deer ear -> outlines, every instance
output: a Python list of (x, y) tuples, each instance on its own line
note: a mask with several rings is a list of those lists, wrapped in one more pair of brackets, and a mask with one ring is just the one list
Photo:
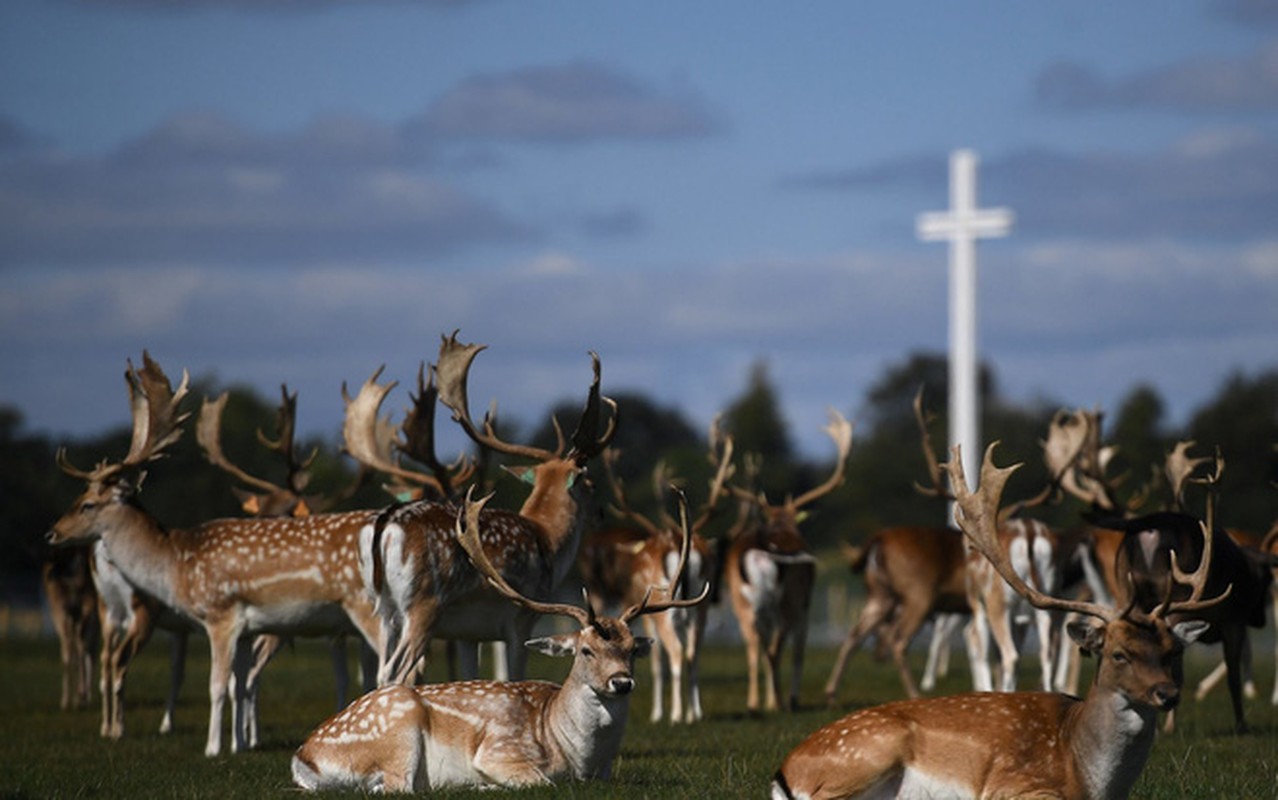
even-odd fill
[(651, 651), (653, 643), (653, 639), (645, 636), (634, 637), (635, 646), (633, 652), (633, 656), (637, 658), (647, 657)]
[(1067, 633), (1084, 652), (1090, 655), (1099, 654), (1103, 649), (1106, 625), (1098, 619), (1087, 618), (1070, 621), (1067, 625)]
[(1206, 621), (1200, 620), (1190, 620), (1177, 623), (1172, 628), (1172, 633), (1183, 647), (1198, 640), (1209, 629), (1210, 625)]
[(531, 485), (535, 483), (535, 468), (530, 466), (515, 467), (504, 465), (501, 467), (510, 474), (524, 483)]
[(524, 646), (546, 655), (560, 657), (572, 657), (576, 651), (576, 636), (572, 634), (537, 638), (526, 641)]

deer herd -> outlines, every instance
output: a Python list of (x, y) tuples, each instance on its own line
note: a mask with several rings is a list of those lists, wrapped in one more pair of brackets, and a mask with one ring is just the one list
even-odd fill
[[(757, 454), (739, 454), (717, 419), (707, 436), (709, 481), (694, 503), (664, 462), (652, 474), (656, 513), (637, 511), (618, 467), (626, 453), (611, 445), (625, 410), (600, 391), (601, 360), (590, 352), (593, 375), (576, 431), (551, 449), (505, 440), (491, 411), (478, 421), (471, 415), (467, 376), (484, 345), (462, 343), (454, 332), (419, 372), (412, 404), (398, 425), (381, 408), (395, 382), (380, 383), (380, 368), (346, 402), (342, 443), (360, 470), (352, 486), (328, 497), (307, 493), (312, 460), (294, 453), (296, 397), (283, 388), (275, 436), (257, 436), (283, 462), (287, 479), (276, 485), (239, 468), (223, 453), (221, 430), (227, 395), (203, 401), (195, 436), (209, 464), (233, 477), (244, 516), (210, 520), (190, 529), (169, 529), (139, 502), (145, 474), (183, 436), (189, 383), (185, 372), (176, 388), (148, 353), (125, 373), (133, 426), (128, 453), (85, 470), (58, 453), (58, 465), (85, 488), (46, 536), (54, 547), (42, 577), (62, 649), (64, 709), (88, 703), (95, 640), (100, 638), (101, 736), (122, 737), (128, 665), (157, 627), (172, 634), (170, 693), (160, 732), (170, 731), (190, 633), (202, 633), (210, 644), (207, 756), (220, 755), (229, 700), (231, 753), (258, 747), (258, 699), (263, 669), (290, 637), (322, 637), (333, 645), (338, 710), (309, 734), (291, 759), (292, 779), (304, 790), (415, 791), (456, 785), (515, 786), (609, 777), (622, 745), (637, 658), (652, 655), (652, 721), (695, 723), (704, 717), (698, 673), (709, 605), (725, 595), (746, 651), (746, 708), (751, 714), (798, 708), (818, 560), (801, 531), (804, 510), (844, 484), (853, 425), (833, 410), (825, 430), (836, 450), (829, 476), (799, 495), (771, 500), (760, 485)], [(1221, 643), (1224, 662), (1209, 680), (1227, 682), (1237, 731), (1246, 730), (1243, 695), (1251, 691), (1249, 628), (1263, 626), (1278, 564), (1278, 524), (1262, 539), (1226, 529), (1215, 520), (1222, 456), (1189, 457), (1189, 441), (1170, 452), (1164, 470), (1166, 510), (1140, 514), (1147, 492), (1120, 503), (1097, 411), (1061, 411), (1051, 420), (1042, 447), (1046, 481), (1033, 495), (1007, 502), (1004, 488), (1020, 464), (1000, 467), (990, 444), (973, 489), (955, 447), (944, 463), (935, 457), (921, 391), (914, 404), (929, 479), (914, 488), (949, 505), (954, 527), (887, 527), (847, 550), (847, 561), (864, 579), (865, 603), (841, 646), (824, 690), (832, 709), (852, 655), (871, 638), (900, 674), (905, 699), (855, 710), (817, 729), (785, 755), (770, 782), (773, 798), (916, 797), (1125, 797), (1139, 777), (1160, 726), (1170, 729), (1182, 690), (1184, 649), (1192, 642)], [(926, 698), (948, 665), (950, 640), (961, 627), (974, 691)], [(444, 407), (476, 452), (445, 464), (435, 453), (437, 404)], [(1085, 525), (1062, 531), (1024, 513), (1069, 497), (1086, 504)], [(528, 649), (571, 661), (562, 683), (526, 679)], [(333, 512), (375, 475), (392, 499), (379, 507)], [(437, 638), (455, 655), (454, 681), (426, 683), (425, 668)], [(359, 641), (364, 694), (347, 705), (346, 640)], [(521, 502), (487, 478), (489, 457), (529, 486)], [(929, 626), (933, 636), (921, 684), (911, 674), (907, 648)], [(1033, 641), (1039, 691), (1017, 691), (1018, 661)], [(499, 642), (498, 679), (479, 679), (478, 647)], [(1185, 495), (1191, 485), (1204, 487), (1205, 520), (1187, 513)], [(1096, 656), (1091, 684), (1079, 695), (1080, 655)], [(571, 620), (570, 628), (536, 636), (544, 617)]]

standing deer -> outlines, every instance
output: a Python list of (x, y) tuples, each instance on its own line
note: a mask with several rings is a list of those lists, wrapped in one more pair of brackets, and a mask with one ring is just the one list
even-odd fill
[[(513, 588), (487, 556), (482, 512), (491, 495), (477, 501), (467, 500), (456, 519), (456, 539), (475, 568), (499, 594), (533, 613), (571, 617), (581, 628), (575, 632), (530, 640), (526, 645), (548, 655), (572, 657), (572, 669), (562, 685), (541, 681), (473, 681), (416, 686), (390, 685), (374, 691), (319, 726), (299, 748), (292, 761), (293, 780), (305, 790), (340, 788), (368, 791), (414, 791), (461, 785), (510, 786), (549, 784), (561, 778), (608, 779), (623, 736), (634, 679), (634, 659), (647, 654), (651, 641), (631, 634), (629, 623), (637, 617), (701, 603), (709, 588), (693, 599), (652, 599), (653, 594), (670, 592), (657, 586), (618, 617), (596, 617), (587, 597), (586, 607), (535, 601)], [(685, 506), (682, 510), (684, 545), (678, 567), (685, 565), (691, 540)]]
[[(167, 530), (135, 501), (146, 464), (159, 458), (180, 437), (187, 414), (178, 411), (188, 389), (186, 374), (175, 393), (161, 368), (144, 352), (141, 370), (129, 364), (126, 374), (133, 419), (133, 435), (129, 451), (120, 462), (102, 462), (92, 471), (76, 470), (59, 454), (63, 469), (85, 480), (88, 487), (48, 532), (51, 544), (101, 539), (105, 553), (132, 585), (201, 625), (210, 640), (210, 720), (205, 752), (210, 757), (220, 754), (222, 718), (238, 641), (260, 633), (297, 634), (326, 633), (341, 625), (351, 625), (371, 643), (380, 639), (379, 624), (360, 579), (356, 544), (360, 528), (371, 523), (374, 513), (365, 511), (291, 518), (213, 520), (190, 530)], [(233, 752), (248, 746), (238, 725), (232, 737)]]
[[(452, 541), (454, 507), (446, 503), (419, 501), (390, 507), (360, 534), (360, 561), (387, 632), (379, 683), (411, 683), (422, 665), (432, 638), (507, 642), (507, 674), (514, 679), (523, 677), (527, 653), (518, 645), (528, 637), (536, 617), (526, 609), (514, 607), (487, 587)], [(589, 512), (589, 486), (584, 474), (587, 462), (601, 451), (616, 433), (616, 403), (599, 395), (600, 361), (592, 351), (594, 377), (583, 414), (567, 454), (562, 439), (554, 451), (504, 442), (498, 438), (491, 420), (477, 427), (470, 416), (466, 381), (471, 363), (484, 346), (457, 342), (457, 333), (443, 338), (434, 373), (438, 380), (438, 397), (472, 440), (499, 453), (531, 459), (538, 463), (511, 471), (533, 488), (519, 512), (487, 510), (481, 520), (485, 545), (492, 550), (490, 557), (509, 583), (528, 597), (549, 597), (571, 569)], [(608, 427), (599, 439), (595, 437), (605, 403), (613, 412)]]
[(786, 756), (771, 785), (772, 798), (983, 797), (1126, 798), (1142, 771), (1154, 743), (1156, 714), (1179, 702), (1184, 647), (1206, 631), (1206, 622), (1189, 617), (1221, 603), (1227, 593), (1203, 601), (1211, 544), (1197, 571), (1187, 575), (1176, 570), (1176, 579), (1191, 588), (1188, 598), (1161, 603), (1147, 614), (1129, 606), (1120, 611), (1105, 605), (1049, 597), (1023, 581), (1007, 556), (998, 536), (999, 505), (1006, 478), (1021, 465), (998, 469), (992, 464), (993, 445), (986, 451), (977, 494), (969, 492), (956, 446), (947, 467), (957, 500), (956, 516), (962, 531), (1018, 593), (1038, 607), (1083, 615), (1069, 624), (1069, 633), (1083, 649), (1099, 657), (1094, 679), (1085, 699), (1047, 692), (966, 693), (948, 697), (906, 700), (859, 710), (814, 732)]
[[(612, 448), (603, 453), (604, 470), (614, 501), (611, 512), (638, 525), (644, 532), (636, 537), (616, 534), (619, 529), (608, 529), (608, 537), (593, 536), (584, 541), (578, 563), (587, 593), (601, 599), (605, 605), (634, 606), (655, 586), (670, 592), (680, 589), (673, 581), (686, 543), (678, 522), (663, 513), (659, 523), (631, 508), (613, 466), (618, 453)], [(699, 655), (706, 624), (706, 608), (703, 603), (690, 610), (675, 608), (641, 617), (647, 634), (654, 641), (652, 658), (653, 694), (651, 722), (664, 718), (665, 672), (670, 676), (669, 720), (673, 723), (698, 721), (703, 717), (699, 681)], [(692, 542), (682, 574), (685, 594), (689, 594), (709, 584), (714, 571), (712, 546), (701, 534), (714, 515), (726, 482), (732, 475), (732, 440), (721, 433), (716, 424), (711, 427), (709, 461), (715, 469), (705, 502), (691, 526)], [(663, 464), (653, 470), (657, 498), (664, 498), (663, 487), (671, 482)], [(688, 703), (685, 709), (685, 668), (687, 673), (686, 690)]]
[[(999, 655), (998, 687), (1002, 692), (1015, 690), (1020, 651), (1028, 622), (1033, 621), (1037, 634), (1042, 689), (1054, 688), (1053, 668), (1056, 658), (1058, 616), (1032, 606), (1013, 591), (985, 559), (969, 548), (966, 567), (967, 594), (973, 620), (965, 632), (974, 688), (980, 691), (993, 691), (996, 681), (991, 665), (989, 644), (992, 638)], [(1047, 440), (1043, 443), (1044, 461), (1048, 470), (1048, 484), (1036, 495), (1019, 501), (1003, 511), (998, 526), (999, 541), (1023, 581), (1050, 595), (1059, 592), (1064, 563), (1077, 555), (1077, 548), (1066, 552), (1057, 533), (1039, 520), (1013, 517), (1021, 511), (1059, 499), (1061, 483), (1069, 480), (1084, 448), (1084, 438), (1090, 430), (1078, 417), (1061, 412), (1051, 421)], [(916, 489), (931, 496), (953, 499), (943, 482), (940, 467), (931, 446), (920, 395), (915, 399), (915, 412), (923, 442), (923, 449), (932, 485), (929, 489), (917, 484)]]
[(833, 472), (823, 484), (774, 506), (763, 497), (736, 490), (750, 511), (729, 545), (724, 562), (724, 573), (732, 608), (746, 646), (748, 676), (747, 709), (759, 709), (759, 663), (762, 655), (765, 675), (764, 709), (777, 710), (780, 693), (780, 657), (787, 638), (792, 638), (792, 676), (786, 707), (793, 711), (798, 705), (811, 596), (815, 574), (815, 561), (798, 527), (800, 509), (841, 485), (852, 442), (852, 425), (832, 408), (826, 431), (838, 449)]
[(41, 582), (55, 632), (59, 640), (62, 670), (61, 709), (66, 710), (86, 706), (91, 698), (93, 656), (92, 650), (99, 635), (98, 600), (91, 573), (91, 547), (70, 547), (50, 552), (41, 565)]
[[(864, 574), (867, 598), (864, 606), (841, 646), (825, 687), (827, 702), (834, 702), (840, 680), (850, 657), (870, 634), (877, 634), (892, 657), (907, 695), (916, 698), (919, 692), (906, 660), (907, 649), (916, 634), (928, 619), (935, 619), (938, 627), (945, 625), (940, 616), (970, 614), (967, 591), (967, 561), (961, 533), (953, 528), (913, 526), (886, 528), (875, 533), (864, 547), (856, 549), (850, 559), (851, 570)], [(932, 648), (929, 660), (929, 674), (935, 669), (936, 649)]]
[[(199, 444), (209, 462), (239, 482), (232, 490), (246, 514), (259, 517), (303, 517), (330, 507), (354, 494), (366, 476), (363, 467), (345, 489), (328, 498), (304, 493), (310, 482), (310, 468), (319, 452), (316, 447), (306, 459), (299, 460), (295, 453), (297, 393), (290, 394), (286, 385), (281, 385), (281, 401), (276, 413), (276, 437), (273, 441), (260, 428), (256, 432), (258, 441), (282, 460), (285, 471), (283, 483), (279, 484), (253, 475), (233, 463), (222, 450), (221, 423), (230, 394), (225, 392), (212, 401), (206, 398), (201, 408), (196, 431)], [(284, 636), (261, 634), (253, 638), (251, 649), (239, 648), (233, 674), (232, 695), (243, 700), (232, 704), (232, 728), (241, 729), (250, 749), (258, 746), (258, 703), (261, 673), (287, 640)], [(339, 626), (328, 636), (335, 679), (335, 697), (337, 710), (346, 705), (349, 685), (346, 645), (348, 626)], [(364, 692), (376, 686), (377, 654), (361, 637), (359, 643), (359, 654)]]

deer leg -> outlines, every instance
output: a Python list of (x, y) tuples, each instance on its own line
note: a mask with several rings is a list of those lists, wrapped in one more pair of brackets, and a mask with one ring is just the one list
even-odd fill
[(919, 690), (914, 681), (907, 660), (908, 647), (922, 625), (926, 618), (927, 609), (922, 607), (903, 608), (897, 624), (893, 626), (891, 654), (908, 697), (919, 697)]
[(648, 658), (652, 677), (652, 703), (650, 717), (650, 722), (658, 722), (663, 718), (664, 710), (664, 683), (665, 669), (663, 651), (663, 640), (656, 627), (654, 616), (643, 616), (642, 621), (646, 635), (653, 640)]
[(930, 692), (935, 688), (937, 677), (942, 677), (948, 674), (949, 649), (949, 640), (955, 627), (961, 619), (958, 614), (936, 614), (933, 618), (933, 629), (928, 651), (928, 656), (920, 687), (923, 692)]
[(1000, 691), (1010, 692), (1015, 690), (1018, 653), (1012, 628), (1012, 620), (1005, 593), (1000, 587), (991, 593), (991, 601), (988, 607), (990, 630), (999, 652), (1000, 676), (999, 684)]
[(1245, 671), (1244, 656), (1249, 654), (1246, 628), (1241, 624), (1225, 625), (1222, 631), (1222, 641), (1227, 669), (1227, 683), (1229, 688), (1235, 721), (1235, 732), (1244, 734), (1248, 729), (1244, 716), (1242, 690), (1243, 677)]
[(350, 678), (347, 656), (346, 634), (339, 634), (329, 639), (330, 658), (333, 666), (335, 685), (335, 707), (337, 711), (345, 707), (349, 692)]
[(745, 643), (747, 659), (748, 683), (747, 694), (747, 710), (754, 711), (759, 710), (759, 690), (758, 686), (759, 674), (760, 648), (759, 634), (752, 630), (745, 638)]
[(863, 608), (856, 622), (850, 627), (837, 655), (836, 660), (825, 686), (825, 694), (828, 702), (833, 704), (842, 675), (851, 656), (859, 647), (867, 636), (883, 622), (892, 610), (892, 604), (889, 598), (875, 596), (869, 599)]
[(792, 663), (791, 686), (788, 701), (788, 710), (796, 712), (799, 708), (799, 702), (806, 648), (807, 630), (808, 626), (806, 613), (794, 624), (791, 658)]
[(685, 721), (690, 723), (701, 720), (703, 716), (699, 688), (699, 656), (700, 634), (704, 629), (706, 621), (705, 603), (694, 609), (687, 630), (686, 658), (688, 667), (688, 706), (685, 712)]
[(205, 755), (209, 757), (219, 756), (221, 749), (221, 735), (222, 723), (239, 632), (240, 625), (234, 620), (210, 620), (205, 624), (210, 643), (210, 673), (209, 680), (210, 712), (208, 734), (206, 742)]
[(990, 631), (989, 620), (983, 600), (975, 592), (975, 587), (969, 585), (969, 603), (972, 610), (972, 620), (965, 630), (965, 636), (974, 690), (979, 691), (993, 691), (993, 680), (988, 658), (988, 651)]
[(1054, 655), (1053, 646), (1053, 632), (1058, 629), (1054, 613), (1042, 610), (1035, 609), (1034, 616), (1039, 643), (1040, 665), (1042, 687), (1044, 691), (1052, 691), (1053, 687)]
[(171, 633), (170, 650), (170, 679), (169, 690), (166, 700), (166, 708), (159, 727), (159, 732), (164, 735), (173, 731), (175, 712), (184, 678), (188, 633), (183, 630), (176, 630)]

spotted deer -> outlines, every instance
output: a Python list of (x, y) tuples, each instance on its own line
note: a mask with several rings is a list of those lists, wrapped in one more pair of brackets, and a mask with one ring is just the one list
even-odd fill
[(1068, 626), (1071, 637), (1098, 659), (1093, 682), (1085, 698), (1047, 692), (967, 693), (946, 697), (905, 700), (859, 710), (815, 731), (785, 757), (771, 784), (771, 797), (815, 799), (884, 797), (1049, 797), (1073, 800), (1126, 797), (1142, 771), (1154, 743), (1157, 712), (1176, 706), (1181, 694), (1183, 649), (1207, 628), (1196, 616), (1223, 601), (1228, 592), (1202, 600), (1210, 557), (1210, 544), (1199, 568), (1189, 575), (1176, 571), (1176, 580), (1192, 588), (1186, 599), (1164, 602), (1146, 614), (1130, 605), (1120, 610), (1091, 602), (1053, 598), (1025, 583), (1009, 560), (998, 536), (999, 505), (1005, 481), (1020, 465), (1000, 469), (992, 464), (993, 445), (986, 451), (977, 493), (969, 491), (956, 446), (946, 467), (957, 499), (956, 515), (962, 531), (1018, 593), (1036, 606), (1081, 615)]
[[(628, 624), (638, 617), (696, 605), (706, 598), (708, 586), (697, 598), (653, 600), (662, 589), (656, 587), (618, 617), (596, 617), (587, 597), (586, 607), (532, 600), (513, 587), (487, 556), (488, 545), (483, 542), (483, 507), (491, 495), (474, 502), (469, 498), (456, 515), (456, 541), (475, 568), (501, 596), (535, 613), (569, 617), (581, 627), (574, 632), (530, 640), (526, 646), (547, 654), (572, 658), (572, 668), (562, 685), (541, 681), (472, 681), (415, 686), (389, 685), (370, 693), (319, 726), (298, 749), (291, 763), (294, 782), (305, 790), (418, 791), (453, 786), (520, 786), (551, 783), (561, 779), (608, 779), (623, 736), (634, 682), (634, 659), (648, 654), (650, 640), (632, 635)], [(677, 585), (691, 542), (685, 505), (681, 512), (685, 542), (673, 583)]]
[[(87, 487), (47, 534), (51, 544), (100, 540), (106, 554), (132, 585), (198, 624), (210, 638), (210, 715), (205, 754), (214, 757), (221, 752), (222, 719), (238, 640), (260, 634), (316, 634), (349, 625), (372, 643), (380, 639), (380, 625), (360, 579), (356, 545), (360, 529), (371, 522), (376, 512), (363, 511), (284, 518), (212, 520), (189, 530), (167, 530), (136, 501), (146, 465), (159, 458), (180, 437), (187, 414), (179, 411), (189, 383), (186, 374), (175, 392), (160, 366), (144, 352), (141, 370), (129, 363), (126, 375), (133, 420), (133, 435), (129, 451), (120, 462), (105, 461), (88, 471), (75, 469), (59, 454), (62, 469), (86, 481)], [(248, 746), (238, 725), (232, 736), (233, 752)]]
[[(318, 454), (318, 447), (302, 460), (297, 457), (295, 440), (297, 404), (297, 393), (289, 393), (287, 385), (281, 385), (281, 400), (276, 412), (275, 439), (271, 438), (260, 429), (255, 430), (258, 442), (280, 458), (286, 474), (280, 483), (255, 476), (231, 461), (222, 448), (222, 422), (230, 393), (224, 392), (213, 400), (205, 399), (201, 407), (196, 429), (197, 440), (208, 462), (238, 481), (232, 490), (245, 514), (258, 517), (305, 517), (332, 507), (353, 495), (368, 475), (363, 467), (343, 489), (328, 496), (306, 493), (311, 477), (310, 469)], [(276, 634), (260, 634), (253, 639), (251, 648), (237, 648), (232, 677), (232, 695), (239, 700), (232, 704), (232, 729), (241, 729), (250, 749), (259, 746), (258, 716), (261, 673), (288, 639)], [(335, 680), (335, 700), (337, 710), (346, 705), (350, 681), (346, 645), (349, 626), (342, 625), (327, 635)], [(363, 690), (368, 691), (376, 686), (377, 654), (362, 637), (357, 636)]]
[[(387, 633), (378, 683), (411, 683), (420, 671), (433, 637), (474, 641), (505, 640), (509, 678), (523, 678), (527, 653), (520, 645), (529, 635), (536, 616), (525, 608), (513, 606), (488, 588), (452, 539), (454, 508), (450, 503), (421, 500), (390, 507), (361, 532), (359, 546), (361, 565)], [(486, 346), (458, 342), (456, 333), (443, 338), (435, 368), (439, 398), (472, 441), (499, 453), (536, 462), (510, 471), (533, 488), (519, 511), (487, 509), (480, 520), (485, 548), (508, 582), (527, 596), (548, 598), (571, 570), (590, 509), (586, 464), (612, 440), (617, 424), (616, 403), (600, 394), (600, 360), (592, 351), (594, 376), (582, 417), (566, 454), (562, 437), (555, 451), (500, 440), (490, 419), (477, 426), (470, 417), (467, 382), (471, 362)], [(596, 438), (604, 404), (613, 411), (605, 432)]]
[(781, 654), (787, 639), (791, 640), (792, 672), (786, 703), (789, 710), (797, 709), (806, 642), (809, 610), (816, 563), (799, 529), (800, 509), (841, 485), (852, 442), (852, 424), (831, 408), (829, 424), (823, 429), (836, 445), (837, 455), (832, 473), (821, 485), (779, 504), (769, 503), (764, 496), (733, 488), (748, 513), (729, 543), (724, 562), (724, 581), (729, 593), (731, 606), (746, 647), (748, 677), (747, 708), (759, 710), (759, 665), (762, 660), (764, 675), (763, 709), (778, 710), (781, 691)]

